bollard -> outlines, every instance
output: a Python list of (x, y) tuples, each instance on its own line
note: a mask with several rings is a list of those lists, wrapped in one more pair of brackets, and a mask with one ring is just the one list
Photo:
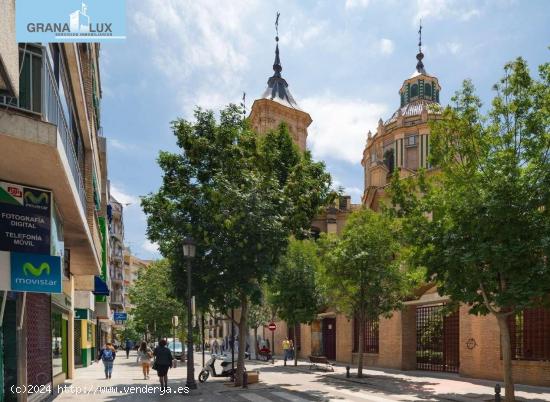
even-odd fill
[(245, 370), (243, 374), (243, 378), (242, 387), (244, 388), (248, 388), (248, 375), (246, 371)]
[(346, 366), (346, 378), (350, 378), (350, 366)]
[(501, 402), (501, 397), (500, 392), (501, 394), (501, 388), (500, 384), (497, 383), (495, 387), (495, 402)]

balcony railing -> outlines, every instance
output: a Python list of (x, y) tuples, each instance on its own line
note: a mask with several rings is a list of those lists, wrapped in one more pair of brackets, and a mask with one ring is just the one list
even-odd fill
[(117, 292), (113, 292), (112, 294), (111, 292), (110, 302), (116, 304), (124, 304), (124, 296), (121, 294)]
[[(21, 74), (20, 79), (20, 98), (0, 96), (0, 104), (40, 115), (43, 121), (56, 125), (67, 157), (72, 176), (76, 185), (81, 205), (84, 211), (86, 210), (86, 198), (83, 180), (73, 142), (74, 134), (67, 121), (61, 102), (57, 84), (44, 47), (38, 48), (33, 45), (20, 50), (20, 62), (24, 64), (20, 67)], [(24, 63), (29, 63), (26, 67)]]

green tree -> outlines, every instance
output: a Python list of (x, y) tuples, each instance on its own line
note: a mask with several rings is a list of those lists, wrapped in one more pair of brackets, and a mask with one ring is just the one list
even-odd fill
[(265, 295), (259, 303), (251, 304), (249, 311), (248, 318), (248, 323), (249, 329), (252, 329), (254, 333), (254, 344), (253, 346), (257, 357), (258, 356), (259, 350), (257, 341), (258, 333), (258, 328), (267, 324), (271, 317), (271, 311), (269, 306), (265, 304)]
[[(270, 279), (280, 256), (287, 246), (289, 235), (306, 236), (310, 222), (330, 192), (330, 176), (325, 172), (323, 164), (313, 162), (309, 153), (301, 153), (293, 143), (285, 124), (261, 137), (250, 129), (248, 123), (242, 120), (242, 112), (237, 106), (230, 106), (221, 111), (219, 124), (211, 111), (196, 110), (194, 123), (180, 119), (172, 125), (181, 153), (160, 152), (159, 164), (163, 172), (163, 182), (159, 191), (142, 199), (142, 206), (148, 217), (148, 237), (159, 244), (161, 253), (174, 262), (174, 281), (180, 295), (186, 282), (181, 246), (182, 238), (192, 236), (197, 241), (197, 257), (193, 262), (193, 281), (195, 294), (203, 307), (211, 305), (219, 309), (240, 308), (239, 333), (244, 334), (248, 328), (247, 320), (250, 303), (258, 303), (261, 297), (261, 285)], [(246, 337), (240, 336), (236, 383), (240, 384), (244, 370), (244, 356)]]
[(166, 259), (153, 262), (148, 268), (142, 268), (139, 273), (138, 279), (130, 289), (129, 296), (131, 301), (135, 306), (132, 312), (136, 330), (143, 333), (148, 329), (156, 339), (163, 337), (171, 337), (173, 334), (172, 317), (178, 315), (182, 323), (185, 313), (185, 306), (174, 295), (174, 290), (168, 274), (170, 267), (170, 262)]
[(125, 340), (129, 340), (137, 342), (141, 339), (141, 335), (136, 326), (136, 323), (132, 315), (129, 315), (127, 320), (125, 323), (124, 327), (120, 333), (120, 337), (119, 341), (122, 345)]
[(470, 314), (495, 316), (500, 329), (506, 400), (514, 401), (510, 336), (507, 318), (542, 301), (550, 293), (550, 161), (550, 67), (548, 63), (539, 67), (540, 80), (533, 79), (524, 60), (520, 58), (504, 66), (505, 75), (494, 88), (496, 95), (486, 117), (482, 115), (480, 102), (470, 81), (465, 81), (462, 88), (452, 99), (453, 104), (442, 111), (441, 119), (431, 123), (431, 164), (440, 168), (440, 173), (428, 178), (422, 172), (417, 179), (392, 180), (392, 199), (398, 215), (404, 216), (404, 228), (414, 252), (415, 263), (427, 267), (428, 278), (436, 281), (441, 293), (470, 306)]
[(364, 328), (366, 320), (377, 321), (381, 315), (389, 317), (394, 310), (399, 308), (407, 287), (406, 275), (400, 266), (398, 257), (400, 245), (396, 235), (396, 222), (387, 216), (367, 209), (362, 209), (351, 214), (343, 230), (341, 238), (330, 237), (323, 239), (323, 275), (328, 299), (342, 312), (357, 319), (359, 324), (358, 355), (358, 377), (362, 377), (363, 363)]
[[(270, 288), (270, 300), (279, 317), (285, 321), (290, 328), (303, 323), (310, 323), (316, 316), (318, 312), (321, 298), (317, 283), (317, 276), (321, 265), (316, 244), (311, 240), (291, 240), (289, 247), (280, 262), (275, 276)], [(294, 365), (297, 365), (297, 351), (294, 355)], [(296, 349), (296, 330), (293, 341)]]

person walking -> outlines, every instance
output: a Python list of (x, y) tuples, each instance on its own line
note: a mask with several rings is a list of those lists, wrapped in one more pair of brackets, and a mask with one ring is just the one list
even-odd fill
[(286, 338), (282, 341), (282, 346), (284, 359), (284, 363), (286, 366), (287, 359), (291, 358), (290, 357), (290, 342), (288, 339), (288, 337), (284, 337)]
[(100, 352), (98, 356), (98, 360), (101, 359), (104, 365), (105, 378), (110, 379), (112, 374), (113, 366), (114, 361), (116, 357), (116, 351), (111, 343), (107, 342), (104, 348), (100, 350)]
[(166, 347), (167, 343), (165, 339), (159, 340), (159, 345), (155, 349), (153, 353), (155, 357), (155, 361), (153, 367), (156, 370), (159, 377), (161, 386), (164, 391), (167, 387), (167, 374), (169, 369), (172, 365), (174, 360), (170, 349)]
[(149, 379), (149, 375), (151, 360), (153, 356), (152, 350), (148, 347), (146, 342), (142, 341), (140, 345), (138, 352), (138, 363), (141, 363), (144, 379)]
[(132, 347), (132, 343), (130, 339), (126, 339), (125, 344), (125, 348), (127, 360), (129, 357), (130, 351)]

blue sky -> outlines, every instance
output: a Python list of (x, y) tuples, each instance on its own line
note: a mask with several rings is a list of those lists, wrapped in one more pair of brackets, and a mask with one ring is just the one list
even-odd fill
[(191, 118), (195, 104), (216, 110), (230, 102), (239, 103), (243, 91), (247, 92), (248, 105), (262, 93), (272, 72), (274, 53), (274, 22), (276, 11), (280, 12), (280, 47), (283, 75), (299, 105), (312, 116), (313, 122), (309, 129), (308, 145), (316, 159), (325, 161), (335, 183), (344, 186), (355, 202), (359, 202), (363, 187), (363, 176), (360, 160), (367, 133), (376, 129), (378, 118), (387, 119), (399, 106), (398, 91), (402, 83), (414, 70), (416, 64), (418, 20), (422, 17), (424, 64), (429, 74), (437, 76), (442, 87), (441, 100), (444, 105), (467, 77), (472, 79), (483, 102), (488, 105), (492, 97), (491, 87), (501, 75), (504, 63), (518, 56), (524, 56), (534, 73), (538, 65), (548, 60), (550, 40), (550, 2), (543, 0), (517, 1), (419, 0), (415, 1), (379, 0), (272, 1), (260, 0), (127, 0), (127, 41), (103, 44), (100, 58), (103, 90), (102, 113), (103, 131), (109, 140), (109, 173), (113, 195), (128, 205), (125, 209), (126, 241), (134, 253), (143, 258), (157, 258), (156, 247), (145, 238), (146, 221), (139, 205), (139, 196), (158, 190), (162, 174), (155, 161), (159, 150), (176, 150), (174, 138), (170, 130), (170, 122), (178, 117)]

